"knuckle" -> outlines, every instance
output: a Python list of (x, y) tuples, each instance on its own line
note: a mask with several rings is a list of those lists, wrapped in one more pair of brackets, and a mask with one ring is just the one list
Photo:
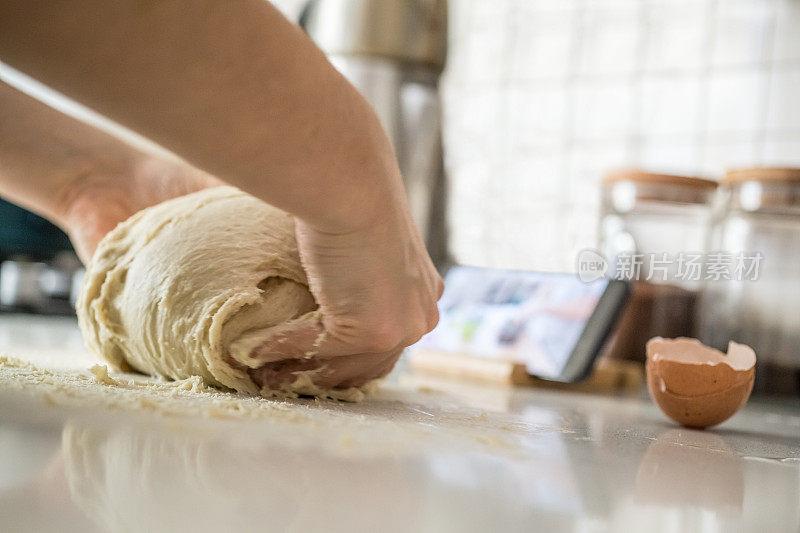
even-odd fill
[(438, 306), (433, 305), (428, 315), (425, 331), (424, 334), (434, 329), (438, 324), (440, 316)]
[(409, 346), (416, 343), (418, 341), (426, 334), (435, 328), (439, 319), (439, 314), (438, 307), (434, 304), (429, 307), (426, 311), (421, 312), (417, 320), (415, 320), (411, 328), (409, 329), (408, 334), (405, 340), (405, 345)]
[(435, 290), (437, 302), (442, 296), (444, 291), (444, 283), (443, 279), (439, 276), (437, 274), (435, 284)]
[(365, 351), (373, 353), (387, 352), (396, 348), (402, 341), (403, 334), (398, 327), (391, 321), (384, 320), (377, 323), (367, 325), (365, 329), (366, 333), (363, 338), (363, 346)]
[(396, 308), (385, 309), (374, 313), (368, 317), (360, 317), (358, 328), (360, 341), (359, 346), (364, 352), (375, 353), (383, 353), (405, 347), (415, 343), (437, 325), (439, 320), (439, 310), (435, 300), (429, 297), (423, 299), (415, 304), (407, 303)]

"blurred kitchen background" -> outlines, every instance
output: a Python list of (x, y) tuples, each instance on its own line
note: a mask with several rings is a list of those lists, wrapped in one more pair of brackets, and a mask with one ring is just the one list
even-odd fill
[[(656, 171), (720, 178), (726, 169), (759, 165), (800, 166), (800, 2), (795, 0), (449, 0), (447, 60), (440, 87), (442, 97), (450, 252), (456, 262), (483, 266), (566, 271), (574, 269), (576, 253), (583, 248), (597, 246), (601, 177), (611, 167), (634, 166)], [(306, 1), (279, 0), (275, 3), (291, 17), (297, 19)]]
[[(582, 249), (608, 250), (623, 235), (635, 241), (631, 248), (655, 253), (730, 248), (730, 252), (764, 252), (763, 278), (749, 285), (722, 283), (700, 302), (706, 283), (682, 286), (665, 311), (651, 301), (644, 313), (652, 329), (633, 324), (648, 335), (685, 320), (668, 334), (692, 334), (721, 346), (729, 338), (753, 344), (760, 356), (778, 365), (772, 375), (790, 391), (800, 391), (800, 238), (800, 178), (792, 170), (724, 178), (728, 170), (755, 167), (800, 167), (800, 0), (345, 0), (275, 0), (275, 4), (291, 19), (300, 23), (374, 105), (396, 146), (417, 220), (438, 263), (571, 272)], [(19, 220), (3, 211), (2, 258), (22, 257), (56, 270), (48, 286), (66, 300), (79, 277), (68, 258), (12, 248), (8, 220)], [(140, 144), (147, 142), (4, 67), (0, 76), (68, 112), (103, 125)], [(17, 297), (28, 271), (5, 263), (0, 273), (1, 299)], [(627, 205), (617, 203), (620, 182), (630, 198)], [(616, 168), (641, 169), (627, 176), (608, 173)], [(657, 174), (674, 174), (688, 178), (680, 182)], [(54, 232), (48, 238), (63, 244), (63, 238)]]

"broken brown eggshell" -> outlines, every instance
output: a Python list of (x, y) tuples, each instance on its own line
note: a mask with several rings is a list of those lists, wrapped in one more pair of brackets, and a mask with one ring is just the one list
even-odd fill
[(646, 376), (649, 391), (654, 400), (666, 415), (682, 425), (693, 428), (703, 428), (719, 424), (732, 416), (746, 403), (753, 388), (756, 356), (753, 350), (745, 345), (730, 341), (727, 354), (704, 345), (695, 339), (687, 338), (667, 339), (656, 337), (647, 342)]

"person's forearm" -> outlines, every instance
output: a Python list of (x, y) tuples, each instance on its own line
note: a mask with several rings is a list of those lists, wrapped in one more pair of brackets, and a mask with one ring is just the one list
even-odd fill
[(373, 111), (355, 89), (339, 74), (300, 29), (290, 23), (265, 0), (222, 2), (215, 0), (84, 0), (60, 1), (4, 0), (0, 5), (0, 59), (162, 144), (192, 163), (322, 229), (347, 230), (349, 225), (364, 224), (384, 207), (382, 203), (402, 186), (392, 150)]
[(0, 195), (48, 218), (64, 227), (73, 198), (92, 185), (94, 178), (112, 175), (131, 176), (134, 168), (145, 155), (114, 137), (53, 109), (10, 86), (0, 81)]

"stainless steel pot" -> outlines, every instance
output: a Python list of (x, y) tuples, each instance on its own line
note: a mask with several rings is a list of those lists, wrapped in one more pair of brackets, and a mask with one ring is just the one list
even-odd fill
[(395, 149), (414, 218), (437, 265), (442, 266), (446, 260), (445, 202), (444, 197), (445, 188), (442, 157), (441, 116), (438, 82), (445, 63), (447, 38), (447, 5), (445, 0), (310, 0), (300, 18), (301, 25), (328, 56), (334, 66), (358, 88), (375, 110)]

